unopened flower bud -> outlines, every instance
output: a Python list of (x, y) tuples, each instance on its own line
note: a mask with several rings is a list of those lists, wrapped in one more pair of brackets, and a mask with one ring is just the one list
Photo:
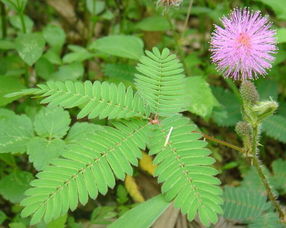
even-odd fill
[(245, 121), (239, 121), (236, 125), (235, 130), (238, 135), (243, 138), (244, 137), (246, 136), (249, 137), (252, 135), (252, 129), (250, 125)]
[(260, 121), (272, 115), (276, 111), (278, 107), (278, 103), (274, 101), (262, 101), (264, 102), (260, 102), (252, 107), (253, 112), (254, 111), (257, 116), (257, 117), (259, 120)]
[(256, 89), (254, 84), (250, 81), (246, 80), (243, 80), (240, 89), (240, 93), (243, 100), (244, 101), (248, 102), (253, 105), (254, 104), (256, 104), (259, 100), (259, 95)]

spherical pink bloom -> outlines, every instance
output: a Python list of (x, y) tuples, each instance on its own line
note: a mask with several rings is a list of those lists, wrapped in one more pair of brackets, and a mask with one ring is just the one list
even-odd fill
[(276, 51), (276, 32), (271, 29), (271, 24), (267, 17), (262, 16), (259, 11), (252, 12), (247, 8), (242, 9), (234, 9), (228, 17), (223, 17), (221, 20), (223, 27), (217, 26), (212, 34), (210, 51), (212, 52), (211, 59), (217, 65), (217, 69), (223, 73), (225, 77), (229, 77), (237, 80), (254, 79), (261, 75), (266, 75), (266, 70), (272, 67), (271, 63), (274, 61), (273, 55)]

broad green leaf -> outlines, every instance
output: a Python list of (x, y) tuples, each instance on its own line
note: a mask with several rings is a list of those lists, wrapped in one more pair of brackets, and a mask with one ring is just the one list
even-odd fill
[(212, 116), (213, 120), (220, 126), (234, 126), (241, 118), (240, 104), (238, 100), (233, 93), (232, 93), (228, 90), (224, 90), (223, 88), (217, 87), (213, 87), (213, 92), (218, 101), (221, 105), (220, 107), (215, 107), (213, 111)]
[(17, 153), (22, 153), (26, 151), (26, 146), (29, 141), (33, 136), (33, 129), (31, 120), (26, 116), (25, 115), (17, 116), (19, 115), (14, 115), (8, 118), (0, 119), (0, 153), (10, 153), (8, 152)]
[(35, 70), (38, 76), (46, 80), (49, 80), (50, 76), (55, 72), (55, 66), (43, 56), (36, 62), (35, 66)]
[(42, 138), (36, 137), (31, 140), (27, 146), (27, 152), (29, 155), (29, 161), (32, 162), (34, 167), (38, 170), (43, 170), (43, 168), (49, 164), (53, 159), (57, 158), (64, 152), (65, 148), (65, 143), (64, 141), (60, 139), (49, 140)]
[(99, 0), (86, 0), (86, 5), (89, 12), (93, 15), (97, 15), (101, 13), (105, 8), (105, 1)]
[(120, 227), (129, 228), (134, 228), (134, 224), (136, 224), (136, 228), (142, 228), (151, 227), (151, 226), (159, 217), (170, 205), (170, 203), (166, 201), (162, 195), (159, 195), (145, 202), (140, 204), (134, 208), (124, 214), (118, 219), (115, 222), (108, 226), (108, 228), (116, 228)]
[(9, 98), (5, 97), (5, 95), (18, 91), (25, 88), (23, 81), (20, 78), (16, 76), (0, 76), (0, 107), (8, 104), (15, 100), (16, 100), (20, 97), (11, 97)]
[(262, 78), (264, 79), (258, 80), (256, 84), (257, 88), (260, 98), (260, 100), (269, 100), (270, 98), (270, 96), (273, 100), (277, 100), (278, 96), (278, 85), (276, 81), (272, 80), (267, 80), (266, 78)]
[(275, 13), (278, 17), (279, 18), (285, 20), (286, 20), (286, 13), (285, 0), (255, 0), (263, 3), (266, 5), (267, 5), (272, 8)]
[(64, 44), (66, 39), (66, 35), (64, 31), (61, 27), (60, 27), (56, 25), (50, 24), (46, 26), (43, 31), (43, 36), (46, 41), (50, 46), (55, 47), (60, 49)]
[(15, 46), (13, 41), (7, 40), (0, 40), (0, 50), (8, 50), (15, 49)]
[(84, 68), (82, 63), (75, 62), (67, 65), (61, 66), (58, 71), (52, 74), (49, 79), (52, 80), (62, 80), (60, 81), (69, 80), (75, 80), (83, 76), (84, 72)]
[[(23, 26), (19, 16), (18, 15), (14, 15), (10, 17), (9, 16), (9, 20), (12, 25), (16, 28), (23, 32)], [(25, 15), (24, 16), (24, 22), (26, 30), (27, 33), (31, 33), (34, 25), (34, 23), (31, 18)]]
[(4, 119), (9, 118), (12, 116), (16, 116), (16, 114), (12, 111), (8, 109), (0, 108), (0, 119)]
[(57, 50), (52, 48), (53, 49), (49, 49), (43, 56), (44, 57), (51, 63), (58, 65), (61, 65), (62, 63), (61, 57), (60, 56)]
[(77, 141), (86, 137), (89, 135), (91, 135), (98, 131), (102, 131), (105, 130), (103, 126), (85, 122), (77, 122), (71, 127), (65, 140), (68, 143), (76, 143)]
[(67, 131), (68, 131), (71, 120), (68, 112), (63, 110), (63, 108), (59, 107), (48, 107), (44, 108), (35, 116), (34, 125), (36, 133), (40, 136), (50, 138), (48, 139), (55, 138), (61, 138), (66, 135)]
[(20, 56), (27, 64), (31, 66), (42, 56), (44, 49), (45, 45), (45, 41), (40, 33), (33, 33), (31, 34), (23, 34), (19, 36), (16, 40), (16, 49), (18, 52)]
[(217, 101), (212, 92), (208, 84), (203, 77), (197, 76), (193, 77), (188, 77), (187, 80), (187, 96), (189, 97), (190, 101), (190, 105), (188, 109), (191, 112), (205, 118), (210, 116), (214, 107), (219, 105), (218, 101)]
[(13, 203), (19, 203), (24, 197), (24, 193), (29, 187), (29, 183), (33, 178), (32, 174), (28, 172), (24, 171), (13, 171), (12, 173), (0, 179), (0, 195), (2, 195), (4, 199), (8, 200)]
[(286, 41), (286, 28), (280, 28), (278, 29), (277, 30), (277, 35), (278, 43), (285, 43)]
[(138, 60), (143, 54), (143, 41), (139, 38), (134, 36), (122, 35), (111, 35), (96, 40), (90, 45), (89, 49), (102, 52), (110, 55), (114, 55), (114, 56), (126, 58)]
[(1, 209), (0, 212), (0, 225), (3, 224), (4, 221), (6, 220), (7, 216)]
[(135, 67), (125, 64), (105, 64), (103, 68), (104, 75), (109, 77), (112, 78), (123, 80), (133, 81), (135, 73), (137, 72)]
[(262, 125), (262, 129), (266, 134), (266, 135), (282, 142), (286, 143), (286, 118), (280, 115), (275, 115), (270, 117), (269, 117), (264, 121)]
[(151, 17), (145, 18), (136, 25), (136, 29), (137, 28), (144, 31), (166, 31), (170, 29), (170, 25), (166, 17), (160, 16), (153, 16)]
[(82, 62), (86, 60), (94, 57), (96, 55), (94, 54), (89, 52), (87, 49), (83, 48), (73, 48), (74, 50), (73, 52), (66, 54), (63, 58), (63, 62), (66, 63), (78, 62)]

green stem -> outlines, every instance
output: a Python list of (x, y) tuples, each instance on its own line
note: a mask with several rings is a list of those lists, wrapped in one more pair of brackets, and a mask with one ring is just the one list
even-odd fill
[(176, 51), (183, 64), (185, 71), (187, 74), (188, 76), (189, 72), (189, 71), (186, 64), (184, 60), (184, 52), (182, 48), (181, 47), (180, 37), (176, 30), (176, 29), (170, 17), (168, 11), (165, 16), (169, 23), (171, 27), (171, 29), (173, 32), (174, 38), (176, 42)]
[(266, 176), (263, 171), (262, 166), (257, 155), (258, 149), (257, 147), (258, 143), (259, 127), (256, 123), (252, 125), (253, 131), (252, 151), (252, 153), (253, 159), (252, 157), (253, 164), (256, 169), (261, 180), (266, 190), (267, 195), (273, 206), (277, 211), (279, 215), (280, 220), (285, 223), (286, 219), (286, 215), (285, 213), (278, 202), (277, 201), (274, 192), (273, 192), (267, 177)]
[(7, 29), (6, 25), (7, 27), (6, 18), (6, 11), (4, 3), (0, 2), (1, 16), (1, 20), (2, 34), (2, 38), (5, 39), (7, 35)]
[(181, 40), (183, 40), (186, 32), (190, 16), (193, 3), (193, 0), (190, 0), (189, 3), (189, 5), (186, 18), (185, 19), (184, 25), (181, 35)]
[(244, 152), (243, 148), (241, 148), (230, 143), (226, 142), (222, 140), (217, 139), (213, 137), (197, 131), (193, 131), (194, 133), (198, 133), (202, 135), (203, 137), (204, 138), (210, 141), (213, 141), (214, 142), (225, 146), (238, 151), (242, 153), (244, 153)]
[(26, 27), (24, 19), (24, 15), (21, 11), (21, 13), (19, 13), (20, 21), (21, 21), (22, 29), (23, 33), (24, 33), (28, 32), (26, 31)]

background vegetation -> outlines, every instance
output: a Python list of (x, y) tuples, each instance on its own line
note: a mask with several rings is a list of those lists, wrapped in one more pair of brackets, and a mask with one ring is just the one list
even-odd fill
[[(276, 29), (279, 49), (272, 69), (266, 77), (254, 81), (262, 100), (271, 98), (280, 104), (278, 111), (264, 122), (262, 136), (261, 159), (265, 164), (271, 182), (280, 202), (285, 205), (286, 201), (286, 163), (285, 159), (286, 127), (286, 43), (286, 8), (284, 0), (237, 0), (233, 1), (209, 0), (183, 1), (180, 7), (158, 7), (156, 1), (150, 0), (37, 0), (0, 0), (1, 15), (0, 26), (0, 189), (0, 223), (4, 227), (28, 227), (30, 218), (23, 218), (19, 215), (23, 207), (19, 204), (36, 173), (41, 170), (53, 159), (61, 155), (65, 149), (66, 144), (76, 139), (76, 135), (89, 133), (95, 131), (102, 125), (109, 125), (108, 120), (76, 118), (78, 111), (75, 107), (69, 112), (59, 108), (43, 108), (38, 99), (17, 97), (7, 98), (6, 94), (33, 87), (37, 84), (52, 80), (60, 81), (69, 80), (75, 81), (96, 80), (123, 83), (127, 86), (135, 87), (133, 80), (136, 72), (135, 66), (145, 49), (149, 50), (155, 46), (161, 49), (166, 47), (176, 54), (183, 64), (186, 73), (191, 104), (188, 111), (183, 114), (191, 118), (203, 133), (236, 145), (241, 145), (241, 141), (234, 132), (234, 126), (241, 119), (240, 108), (240, 100), (236, 83), (225, 79), (216, 71), (215, 67), (210, 61), (209, 44), (210, 34), (214, 23), (220, 24), (219, 18), (235, 7), (249, 7), (269, 15)], [(265, 196), (265, 191), (255, 172), (237, 151), (211, 142), (209, 146), (216, 161), (215, 166), (220, 172), (219, 177), (224, 187), (224, 214), (217, 227), (236, 227), (236, 225), (254, 227), (282, 227)], [(128, 177), (123, 181), (117, 181), (115, 187), (104, 196), (100, 196), (95, 200), (90, 200), (87, 204), (47, 225), (43, 223), (35, 227), (104, 227), (141, 202), (160, 193), (160, 187), (152, 176), (154, 168), (151, 164), (150, 158), (145, 154), (140, 162), (140, 168), (135, 168), (135, 178)], [(188, 224), (185, 216), (171, 206), (153, 227), (204, 227), (197, 221)], [(144, 213), (144, 204), (138, 213), (143, 217), (149, 215)], [(88, 121), (98, 125), (86, 125)], [(145, 208), (152, 208), (152, 203)], [(162, 203), (162, 208), (168, 207)]]

